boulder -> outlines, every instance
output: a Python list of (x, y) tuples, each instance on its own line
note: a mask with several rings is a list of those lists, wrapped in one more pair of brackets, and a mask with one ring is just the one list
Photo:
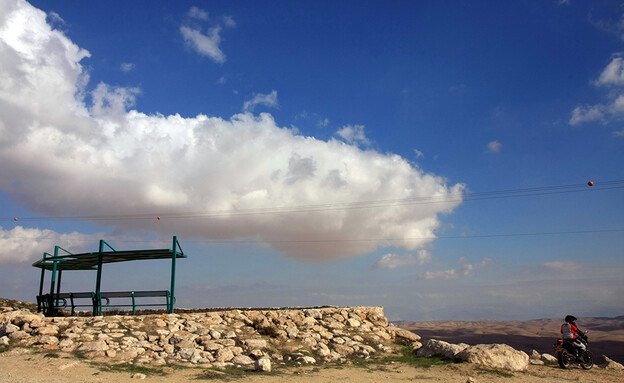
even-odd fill
[(46, 335), (42, 335), (38, 337), (37, 338), (35, 344), (48, 345), (57, 345), (59, 342), (58, 338), (54, 336)]
[(20, 327), (16, 325), (9, 323), (6, 324), (0, 328), (0, 335), (7, 335), (11, 334), (20, 330)]
[(74, 343), (71, 339), (62, 339), (58, 344), (59, 347), (63, 349), (68, 349), (68, 351), (70, 351), (74, 349), (76, 347)]
[(410, 342), (416, 342), (421, 340), (421, 337), (411, 331), (392, 326), (389, 326), (387, 330), (390, 332), (394, 332), (395, 337)]
[(529, 364), (529, 356), (524, 352), (516, 350), (509, 346), (504, 344), (482, 344), (469, 347), (460, 352), (456, 355), (457, 359), (470, 363), (479, 364), (491, 368), (497, 368), (512, 371), (522, 371), (526, 370)]
[(381, 330), (374, 332), (374, 334), (381, 338), (385, 340), (391, 340), (392, 338), (392, 336), (385, 331)]
[(29, 334), (23, 331), (16, 331), (9, 334), (8, 335), (9, 339), (14, 340), (21, 340), (26, 339), (30, 337)]
[(533, 349), (530, 353), (529, 355), (530, 359), (539, 360), (541, 360), (541, 356), (540, 353)]
[(255, 363), (255, 370), (261, 372), (271, 372), (271, 363), (270, 359), (266, 358), (260, 358), (262, 359), (258, 359)]
[(0, 346), (8, 346), (10, 342), (8, 337), (6, 336), (2, 336), (4, 337), (0, 337)]
[(547, 364), (557, 364), (558, 362), (555, 356), (545, 353), (541, 355), (541, 360), (545, 362)]
[(249, 356), (253, 358), (255, 360), (262, 358), (265, 354), (262, 350), (258, 349), (254, 349), (249, 352)]
[(299, 358), (296, 360), (304, 364), (316, 364), (316, 359), (310, 356), (303, 356)]
[(43, 314), (33, 314), (32, 312), (25, 310), (17, 310), (19, 311), (14, 311), (7, 314), (10, 318), (12, 323), (19, 326), (23, 326), (24, 324), (28, 324), (34, 321), (43, 319)]
[(254, 360), (247, 356), (242, 354), (234, 357), (231, 361), (233, 363), (237, 365), (241, 365), (246, 366), (254, 364)]
[(624, 370), (624, 366), (618, 362), (614, 361), (605, 355), (603, 355), (604, 360), (605, 358), (605, 363), (604, 363), (599, 366), (605, 369), (616, 370)]
[(327, 346), (323, 343), (319, 343), (316, 351), (320, 356), (324, 357), (324, 358), (329, 356), (331, 353), (331, 352)]
[(234, 355), (232, 351), (226, 348), (218, 350), (215, 356), (215, 360), (218, 362), (227, 362), (231, 361), (234, 357)]
[(222, 344), (218, 343), (215, 341), (209, 341), (202, 343), (204, 350), (209, 351), (216, 351), (224, 348), (224, 346)]
[(342, 356), (348, 356), (354, 353), (354, 349), (351, 347), (343, 345), (337, 344), (332, 345), (332, 346), (336, 352)]
[(195, 354), (200, 352), (200, 351), (194, 348), (182, 348), (178, 350), (178, 355), (181, 359), (190, 360), (192, 359)]
[(438, 356), (453, 360), (457, 359), (457, 354), (470, 346), (466, 344), (453, 344), (443, 341), (433, 339), (429, 339), (416, 353), (418, 356), (427, 357)]
[(106, 342), (102, 340), (97, 340), (99, 341), (88, 342), (84, 342), (78, 349), (79, 351), (86, 352), (94, 352), (105, 351), (109, 349), (109, 347), (106, 343)]
[(214, 339), (220, 339), (221, 337), (221, 333), (219, 331), (213, 330), (208, 334)]

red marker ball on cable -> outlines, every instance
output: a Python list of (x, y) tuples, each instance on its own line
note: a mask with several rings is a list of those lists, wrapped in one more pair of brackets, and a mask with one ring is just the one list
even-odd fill
[(18, 218), (16, 217), (15, 216), (14, 221), (18, 221)]
[(594, 185), (594, 182), (593, 181), (589, 181), (587, 184), (589, 185), (587, 186), (591, 186), (590, 187)]
[(159, 216), (158, 215), (157, 220), (161, 220), (161, 217)]

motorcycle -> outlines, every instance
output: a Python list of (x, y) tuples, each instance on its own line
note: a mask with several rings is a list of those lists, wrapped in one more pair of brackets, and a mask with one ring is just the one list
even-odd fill
[(571, 364), (578, 363), (584, 370), (588, 370), (592, 368), (594, 364), (594, 358), (592, 353), (587, 348), (588, 339), (587, 334), (587, 330), (583, 334), (579, 334), (578, 338), (585, 347), (585, 350), (575, 347), (570, 340), (559, 339), (553, 344), (557, 352), (557, 359), (560, 367), (564, 369), (569, 369)]

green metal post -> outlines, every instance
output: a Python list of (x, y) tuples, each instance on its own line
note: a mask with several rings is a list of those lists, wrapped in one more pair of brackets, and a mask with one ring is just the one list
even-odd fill
[(172, 256), (171, 282), (170, 293), (171, 291), (171, 301), (167, 311), (170, 313), (174, 313), (175, 295), (175, 281), (176, 263), (176, 259), (177, 237), (173, 235)]
[[(38, 312), (41, 312), (41, 299), (43, 294), (43, 290), (45, 271), (45, 267), (41, 267), (41, 277), (40, 281), (39, 292), (37, 301), (38, 307)], [(42, 263), (45, 263), (45, 261), (47, 253), (43, 253)]]
[(100, 240), (99, 248), (98, 261), (95, 292), (94, 303), (93, 316), (102, 315), (101, 292), (100, 294), (102, 268), (103, 252), (104, 240)]
[(53, 261), (53, 265), (51, 283), (50, 292), (48, 302), (48, 312), (47, 316), (53, 316), (55, 315), (55, 311), (54, 304), (55, 306), (54, 295), (54, 291), (56, 275), (57, 267), (57, 261)]
[(56, 288), (56, 294), (57, 304), (59, 299), (60, 298), (58, 298), (60, 294), (61, 282), (62, 274), (62, 270), (58, 270), (58, 278)]

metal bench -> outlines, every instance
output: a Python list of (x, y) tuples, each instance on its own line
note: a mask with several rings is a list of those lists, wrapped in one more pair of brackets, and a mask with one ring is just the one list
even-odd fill
[[(46, 294), (37, 296), (37, 302), (39, 307), (41, 307), (46, 315), (57, 311), (60, 309), (66, 309), (71, 308), (71, 316), (75, 315), (76, 307), (89, 307), (96, 312), (102, 313), (102, 308), (132, 307), (132, 315), (136, 315), (137, 307), (164, 307), (168, 310), (172, 307), (175, 301), (168, 290), (160, 291), (133, 291), (111, 292), (101, 292), (98, 300), (96, 293), (92, 292), (67, 293), (53, 294), (54, 295)], [(148, 302), (138, 303), (136, 298), (161, 298), (165, 298), (164, 302)], [(88, 299), (90, 303), (79, 303), (78, 300)], [(119, 301), (124, 298), (129, 299), (129, 301), (123, 302)], [(111, 299), (115, 299), (114, 304), (111, 304)]]
[[(74, 316), (76, 307), (94, 307), (95, 299), (95, 294), (92, 292), (77, 292), (79, 293), (74, 293), (44, 294), (37, 297), (38, 308), (43, 310), (45, 316), (46, 315), (51, 314), (55, 312), (59, 309), (64, 309), (71, 306), (71, 315)], [(89, 299), (89, 304), (79, 304), (75, 301), (80, 299)]]
[[(173, 306), (174, 300), (168, 290), (164, 290), (160, 291), (134, 291), (112, 292), (100, 292), (100, 308), (121, 307), (132, 307), (132, 315), (136, 315), (136, 307), (152, 307), (165, 306), (168, 311)], [(160, 298), (165, 297), (165, 302), (155, 303), (137, 303), (137, 298)], [(126, 298), (131, 300), (130, 302), (110, 304), (112, 298)], [(101, 304), (102, 300), (106, 300), (106, 304)]]

